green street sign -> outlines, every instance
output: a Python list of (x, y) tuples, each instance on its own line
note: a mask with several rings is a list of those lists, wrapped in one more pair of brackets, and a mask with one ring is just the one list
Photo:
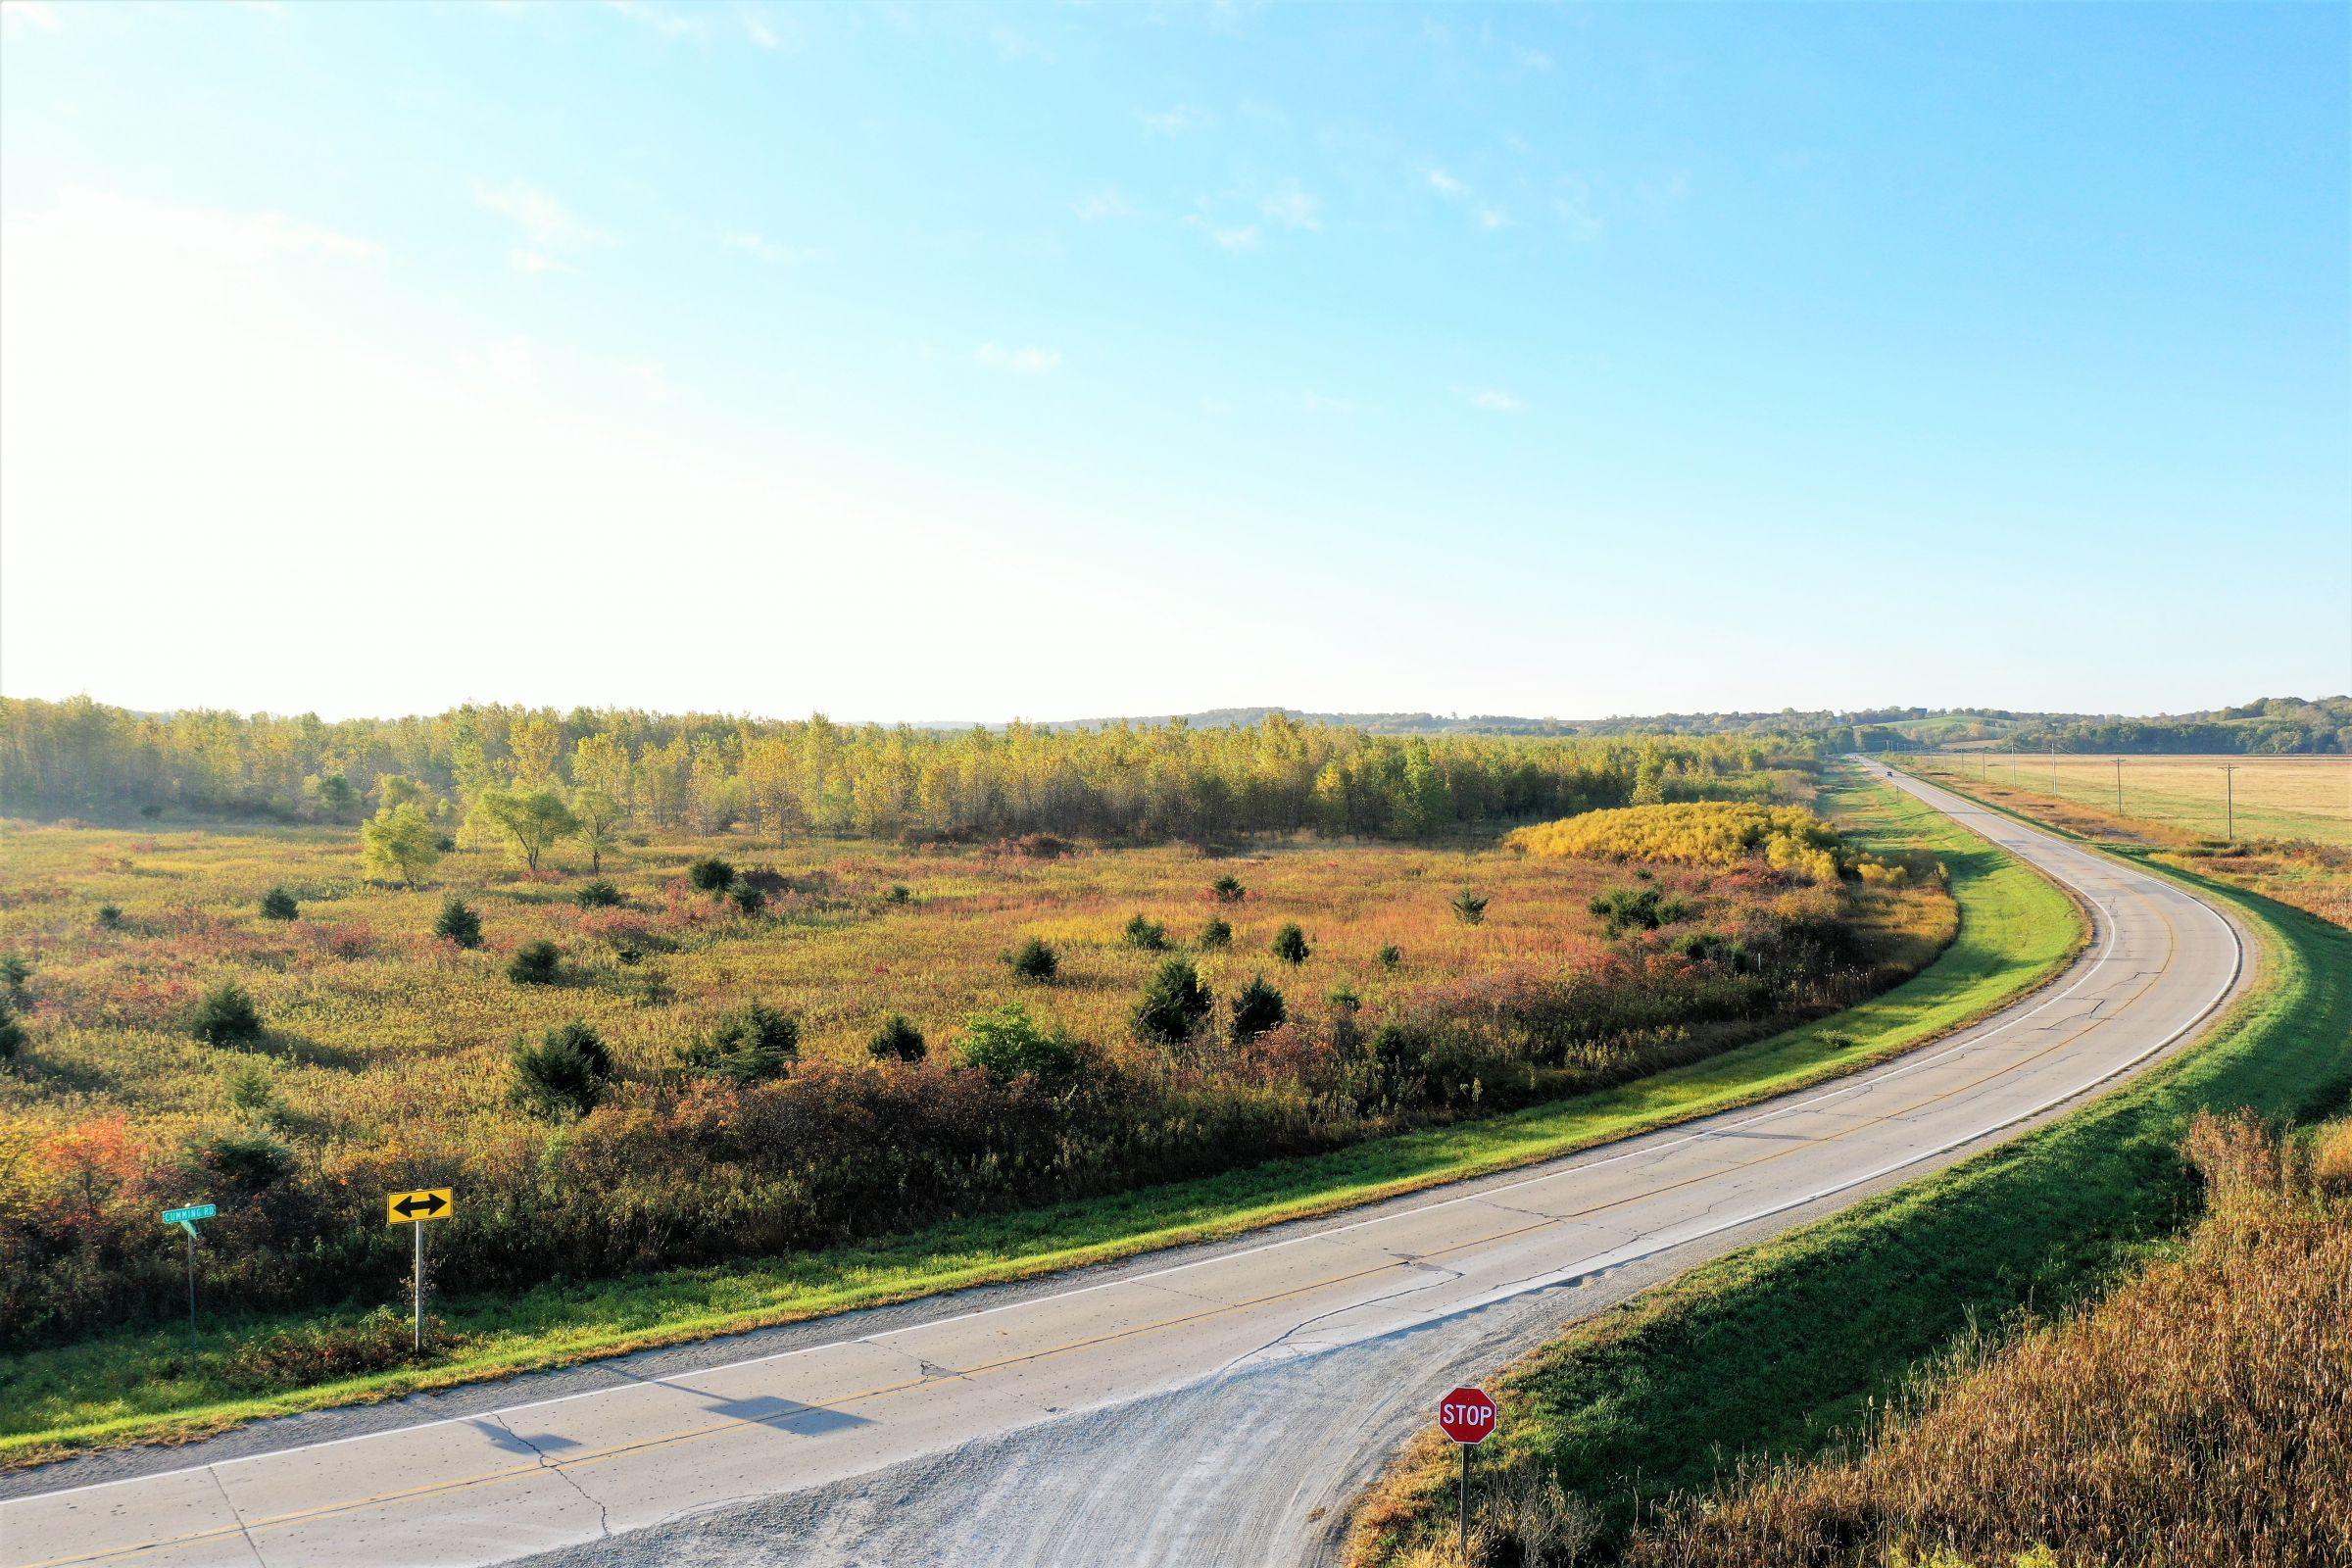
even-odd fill
[(165, 1224), (184, 1224), (188, 1222), (216, 1217), (218, 1212), (216, 1204), (207, 1203), (166, 1210), (161, 1214)]

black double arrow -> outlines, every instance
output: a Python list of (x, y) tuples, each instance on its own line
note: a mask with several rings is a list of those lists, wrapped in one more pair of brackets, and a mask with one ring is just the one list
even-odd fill
[(427, 1194), (421, 1200), (415, 1196), (404, 1197), (391, 1207), (405, 1219), (412, 1218), (419, 1214), (429, 1217), (434, 1215), (450, 1204), (437, 1194)]

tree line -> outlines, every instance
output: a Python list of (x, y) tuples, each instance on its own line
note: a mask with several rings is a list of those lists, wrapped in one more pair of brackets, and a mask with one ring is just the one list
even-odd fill
[(1405, 838), (1627, 804), (1769, 796), (1817, 760), (1819, 742), (1784, 736), (1597, 738), (1384, 735), (1270, 714), (1254, 724), (1198, 727), (1183, 720), (1066, 729), (1025, 724), (955, 731), (629, 710), (470, 705), (436, 715), (340, 721), (202, 710), (147, 715), (78, 698), (62, 703), (0, 698), (0, 809), (23, 815), (160, 816), (168, 812), (350, 823), (371, 812), (415, 841), (424, 825), (495, 818), (503, 829), (585, 821), (599, 854), (620, 830), (722, 831), (740, 827), (776, 840), (804, 833), (957, 839), (1052, 832), (1104, 840), (1300, 830)]

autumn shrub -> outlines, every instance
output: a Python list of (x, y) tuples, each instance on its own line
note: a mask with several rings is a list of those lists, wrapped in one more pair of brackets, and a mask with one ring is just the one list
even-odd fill
[(1597, 857), (1689, 863), (1729, 869), (1752, 858), (1788, 876), (1816, 882), (1835, 881), (1845, 862), (1842, 842), (1835, 829), (1805, 808), (1721, 801), (1639, 806), (1595, 811), (1515, 830), (1505, 843), (1538, 858)]
[(1172, 957), (1163, 962), (1148, 982), (1129, 1018), (1132, 1031), (1138, 1040), (1167, 1045), (1180, 1044), (1188, 1039), (1211, 1011), (1212, 1000), (1192, 962), (1184, 957)]
[(298, 903), (292, 894), (282, 887), (272, 887), (260, 900), (259, 912), (265, 918), (287, 921), (297, 918), (299, 911)]
[(190, 1021), (190, 1034), (208, 1045), (226, 1046), (247, 1044), (259, 1040), (264, 1032), (264, 1022), (250, 995), (234, 981), (224, 981), (207, 993), (199, 1004)]
[(582, 1021), (576, 1020), (546, 1032), (536, 1047), (517, 1035), (511, 1050), (515, 1078), (514, 1097), (517, 1102), (542, 1114), (584, 1116), (602, 1101), (612, 1077), (615, 1063), (599, 1033)]
[(465, 949), (478, 948), (481, 944), (481, 926), (478, 913), (453, 893), (445, 901), (434, 922), (433, 931), (435, 936)]
[(508, 978), (515, 984), (544, 986), (557, 984), (561, 976), (561, 953), (553, 941), (539, 940), (524, 945), (515, 950), (507, 967)]

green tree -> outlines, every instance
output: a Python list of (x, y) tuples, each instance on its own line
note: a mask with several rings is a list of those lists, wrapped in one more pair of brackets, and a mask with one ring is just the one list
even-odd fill
[(1286, 923), (1278, 932), (1270, 947), (1271, 953), (1282, 961), (1295, 966), (1303, 964), (1311, 955), (1311, 949), (1300, 926), (1296, 923)]
[(305, 781), (305, 792), (319, 814), (332, 818), (344, 817), (359, 802), (359, 794), (344, 774), (337, 772), (310, 778)]
[(1451, 902), (1450, 906), (1457, 919), (1464, 924), (1476, 926), (1483, 922), (1490, 900), (1465, 888)]
[(379, 809), (415, 804), (421, 808), (430, 800), (430, 791), (414, 779), (402, 774), (389, 773), (377, 776), (375, 787)]
[(710, 1033), (677, 1050), (678, 1059), (688, 1070), (703, 1076), (725, 1078), (740, 1085), (787, 1075), (799, 1057), (801, 1028), (795, 1018), (757, 1001), (721, 1019)]
[(472, 949), (481, 946), (481, 927), (478, 913), (453, 893), (446, 900), (434, 922), (433, 931), (436, 937), (456, 943), (460, 948)]
[(1218, 877), (1212, 885), (1211, 891), (1218, 901), (1224, 903), (1241, 903), (1247, 898), (1246, 887), (1237, 876), (1229, 873)]
[(1131, 1027), (1137, 1039), (1166, 1045), (1178, 1045), (1189, 1039), (1212, 1008), (1212, 998), (1200, 979), (1194, 964), (1188, 958), (1172, 957), (1164, 961), (1150, 980), (1130, 1015)]
[(877, 1059), (895, 1059), (908, 1063), (921, 1061), (927, 1054), (927, 1044), (921, 1031), (903, 1014), (893, 1013), (884, 1022), (868, 1043), (869, 1054)]
[(724, 893), (735, 883), (736, 871), (730, 862), (713, 856), (694, 860), (687, 869), (688, 881), (698, 890), (710, 893)]
[(489, 787), (476, 796), (467, 828), (489, 835), (504, 844), (513, 857), (521, 860), (528, 870), (537, 871), (541, 856), (555, 843), (576, 831), (575, 818), (560, 797), (549, 789), (525, 790)]
[(1204, 922), (1195, 944), (1204, 951), (1221, 950), (1230, 947), (1233, 937), (1233, 926), (1221, 916), (1212, 915)]
[(1393, 972), (1400, 967), (1403, 957), (1400, 948), (1394, 944), (1386, 944), (1378, 950), (1376, 956), (1384, 969)]
[(515, 1078), (514, 1097), (517, 1102), (544, 1114), (581, 1116), (593, 1109), (601, 1101), (615, 1071), (611, 1052), (594, 1029), (577, 1019), (559, 1028), (548, 1030), (536, 1048), (517, 1035), (511, 1050)]
[(581, 886), (573, 895), (574, 901), (581, 908), (610, 907), (618, 906), (624, 901), (620, 889), (608, 879), (597, 878)]
[(13, 1004), (8, 999), (0, 998), (0, 1065), (13, 1061), (28, 1042), (28, 1033), (18, 1017)]
[(200, 1165), (236, 1188), (251, 1195), (285, 1182), (294, 1172), (297, 1160), (292, 1151), (259, 1131), (220, 1134), (198, 1144), (191, 1150)]
[(414, 887), (433, 870), (440, 858), (439, 836), (420, 806), (412, 801), (395, 807), (383, 807), (361, 829), (366, 873), (376, 878), (398, 877), (406, 886)]
[(1126, 945), (1144, 951), (1160, 951), (1166, 947), (1164, 926), (1150, 920), (1139, 912), (1132, 916), (1123, 931), (1123, 939)]
[(1082, 1059), (1077, 1044), (1057, 1028), (1050, 1032), (1035, 1022), (1018, 1003), (969, 1017), (956, 1049), (962, 1064), (982, 1068), (1000, 1086), (1029, 1074), (1045, 1087), (1060, 1087), (1074, 1078)]
[(269, 890), (260, 901), (259, 912), (265, 918), (282, 921), (293, 921), (299, 914), (298, 903), (292, 894), (280, 885)]
[(241, 1045), (260, 1039), (264, 1032), (263, 1020), (250, 995), (234, 981), (225, 981), (205, 995), (191, 1019), (191, 1033), (194, 1038), (214, 1046)]
[(555, 985), (560, 978), (561, 955), (553, 941), (539, 940), (524, 945), (515, 951), (508, 966), (508, 977), (516, 984), (537, 985)]
[(1283, 994), (1258, 973), (1235, 996), (1231, 1007), (1231, 1032), (1235, 1045), (1245, 1044), (1280, 1026), (1288, 1014)]
[(572, 834), (591, 854), (591, 874), (601, 874), (602, 854), (616, 847), (625, 823), (625, 813), (616, 800), (602, 788), (588, 785), (575, 791), (570, 807), (574, 821)]

